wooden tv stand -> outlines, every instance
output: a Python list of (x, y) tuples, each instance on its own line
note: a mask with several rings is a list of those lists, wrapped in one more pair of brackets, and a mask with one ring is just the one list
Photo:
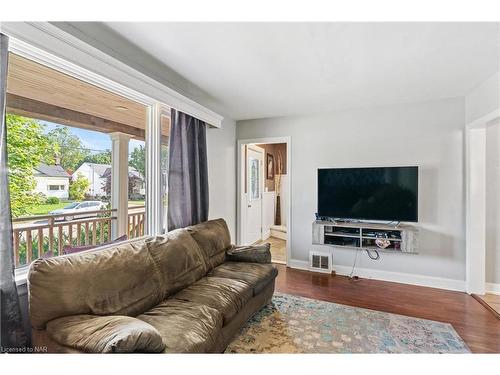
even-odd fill
[[(418, 229), (409, 225), (393, 225), (357, 222), (313, 221), (312, 230), (313, 244), (355, 249), (362, 250), (374, 250), (393, 253), (418, 253)], [(390, 241), (390, 245), (384, 249), (380, 248), (375, 244), (375, 240), (380, 237), (386, 238)]]

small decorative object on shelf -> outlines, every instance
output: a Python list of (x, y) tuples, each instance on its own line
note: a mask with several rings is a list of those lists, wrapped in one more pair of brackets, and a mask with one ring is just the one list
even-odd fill
[(375, 241), (375, 243), (379, 248), (384, 249), (390, 246), (391, 242), (386, 238), (377, 238)]

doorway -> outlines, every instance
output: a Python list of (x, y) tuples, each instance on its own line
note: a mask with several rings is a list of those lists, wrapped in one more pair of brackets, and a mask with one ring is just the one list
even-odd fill
[(500, 319), (500, 238), (498, 229), (500, 224), (500, 200), (498, 193), (500, 186), (500, 156), (498, 152), (500, 144), (500, 112), (497, 110), (470, 124), (466, 127), (467, 173), (467, 201), (466, 286), (469, 293), (491, 311)]
[(288, 138), (269, 138), (254, 140), (239, 140), (238, 185), (238, 243), (247, 245), (254, 244), (271, 243), (272, 263), (288, 264), (290, 245), (290, 162), (289, 153), (290, 143)]

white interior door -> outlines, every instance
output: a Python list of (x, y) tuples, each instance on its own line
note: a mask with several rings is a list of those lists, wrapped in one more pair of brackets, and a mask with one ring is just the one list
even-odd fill
[(246, 243), (250, 244), (262, 239), (262, 192), (264, 183), (263, 178), (263, 170), (264, 150), (260, 147), (249, 145), (247, 151), (247, 165), (246, 170), (247, 192), (247, 205), (246, 209), (247, 215), (245, 229), (245, 235)]

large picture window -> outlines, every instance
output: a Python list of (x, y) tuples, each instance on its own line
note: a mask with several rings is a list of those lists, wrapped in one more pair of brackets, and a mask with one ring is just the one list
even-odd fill
[(24, 267), (38, 257), (50, 257), (78, 251), (120, 240), (136, 238), (145, 235), (145, 203), (146, 199), (145, 140), (147, 106), (85, 82), (10, 52), (8, 69), (7, 92), (7, 144), (11, 206), (13, 226), (14, 252), (16, 267)]

